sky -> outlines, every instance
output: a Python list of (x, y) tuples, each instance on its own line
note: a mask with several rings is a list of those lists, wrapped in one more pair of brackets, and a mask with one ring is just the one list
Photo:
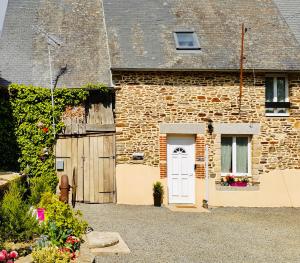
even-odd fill
[(0, 33), (2, 30), (4, 20), (5, 14), (6, 9), (8, 0), (0, 0)]

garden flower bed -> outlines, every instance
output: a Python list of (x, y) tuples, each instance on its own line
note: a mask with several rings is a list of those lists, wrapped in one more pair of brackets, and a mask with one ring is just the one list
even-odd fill
[(79, 254), (79, 249), (88, 226), (86, 222), (82, 219), (82, 215), (80, 211), (74, 211), (71, 206), (60, 201), (57, 195), (48, 192), (42, 193), (39, 204), (30, 204), (30, 196), (26, 195), (26, 189), (21, 182), (15, 182), (10, 185), (9, 189), (4, 195), (3, 200), (0, 204), (0, 262), (8, 263), (15, 262), (18, 258), (30, 255), (34, 262), (39, 263), (71, 262), (75, 261)]

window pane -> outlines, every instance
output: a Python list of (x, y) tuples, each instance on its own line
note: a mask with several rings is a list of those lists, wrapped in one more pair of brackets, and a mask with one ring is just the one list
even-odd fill
[(288, 113), (288, 110), (283, 108), (278, 108), (277, 110), (276, 108), (276, 113)]
[(269, 102), (273, 102), (274, 96), (274, 89), (273, 84), (274, 86), (274, 82), (273, 78), (266, 78), (265, 84), (266, 86), (266, 101)]
[(248, 173), (248, 137), (237, 137), (236, 140), (236, 154), (237, 158), (236, 163), (237, 168), (236, 166), (237, 173)]
[(285, 102), (285, 78), (278, 78), (277, 81), (277, 101), (280, 102)]
[(194, 38), (193, 33), (176, 33), (178, 41), (179, 46), (182, 47), (196, 47), (196, 44)]
[(232, 143), (233, 139), (230, 137), (222, 137), (221, 140), (221, 169), (222, 173), (231, 173), (232, 171)]

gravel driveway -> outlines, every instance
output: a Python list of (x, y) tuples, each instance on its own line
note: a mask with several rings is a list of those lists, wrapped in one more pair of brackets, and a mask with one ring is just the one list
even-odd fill
[(94, 229), (100, 231), (108, 231), (119, 232), (131, 250), (130, 255), (119, 255), (98, 257), (96, 262), (173, 262), (221, 263), (233, 262), (260, 263), (278, 262), (283, 263), (300, 262), (300, 209), (286, 208), (218, 208), (209, 213), (180, 213), (172, 212), (165, 208), (157, 208), (149, 206), (103, 205), (78, 204), (77, 207), (83, 211), (84, 215)]

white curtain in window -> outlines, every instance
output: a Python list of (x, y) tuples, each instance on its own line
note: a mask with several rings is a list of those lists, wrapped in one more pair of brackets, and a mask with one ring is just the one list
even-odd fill
[(285, 78), (277, 78), (277, 101), (280, 102), (285, 102)]
[(233, 141), (232, 137), (222, 137), (221, 142), (221, 169), (222, 173), (231, 173), (232, 171), (232, 141)]
[(248, 138), (246, 137), (237, 137), (236, 140), (236, 169), (237, 173), (248, 173)]

